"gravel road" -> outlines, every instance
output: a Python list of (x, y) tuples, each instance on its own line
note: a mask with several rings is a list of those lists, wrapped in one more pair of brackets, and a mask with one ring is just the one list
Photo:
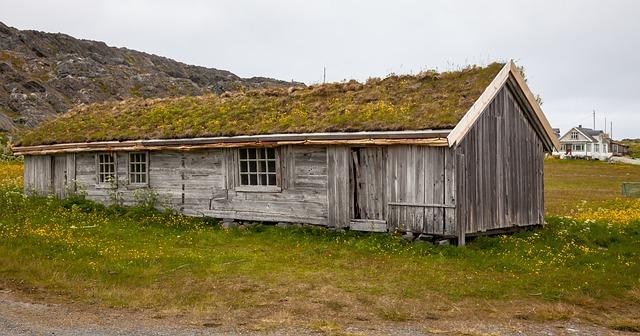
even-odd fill
[[(57, 304), (32, 302), (8, 290), (0, 291), (0, 335), (20, 336), (25, 335), (88, 336), (151, 335), (156, 336), (175, 335), (326, 335), (336, 334), (336, 330), (282, 329), (255, 331), (250, 330), (250, 326), (243, 326), (242, 329), (220, 326), (215, 323), (204, 321), (190, 321), (184, 318), (156, 318), (143, 312), (114, 309), (100, 309), (96, 307), (67, 304)], [(557, 322), (537, 323), (516, 320), (496, 321), (483, 321), (474, 316), (470, 320), (463, 321), (441, 320), (419, 323), (353, 326), (342, 328), (338, 334), (345, 335), (470, 335), (474, 336), (483, 335), (622, 335), (626, 334), (585, 323), (575, 322)]]

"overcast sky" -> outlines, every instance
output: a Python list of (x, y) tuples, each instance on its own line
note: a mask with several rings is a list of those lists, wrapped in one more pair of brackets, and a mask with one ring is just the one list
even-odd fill
[(221, 1), (169, 1), (165, 0), (131, 1), (62, 1), (0, 0), (0, 21), (17, 28), (66, 33), (75, 37), (103, 41), (110, 45), (129, 48), (169, 57), (187, 63), (229, 70), (243, 77), (262, 76), (313, 83), (322, 82), (323, 66), (327, 69), (327, 81), (385, 76), (390, 73), (415, 73), (423, 69), (452, 70), (468, 64), (486, 64), (492, 61), (513, 59), (525, 68), (531, 89), (543, 97), (543, 109), (553, 126), (566, 131), (574, 125), (593, 126), (592, 111), (596, 110), (597, 128), (604, 128), (604, 117), (613, 122), (613, 138), (640, 137), (640, 1), (590, 1), (585, 0), (559, 1), (477, 1), (408, 1), (397, 0), (377, 1), (243, 0)]

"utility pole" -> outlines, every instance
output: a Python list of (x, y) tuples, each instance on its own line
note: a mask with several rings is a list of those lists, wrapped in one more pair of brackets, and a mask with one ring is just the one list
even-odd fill
[(326, 82), (326, 67), (323, 67), (323, 84), (327, 83)]
[(604, 123), (604, 127), (603, 132), (606, 133), (606, 127), (607, 121), (605, 116)]
[(610, 133), (609, 135), (610, 139), (613, 139), (612, 128), (612, 120), (610, 123)]
[(593, 113), (593, 128), (595, 131), (596, 127), (596, 112), (594, 108)]

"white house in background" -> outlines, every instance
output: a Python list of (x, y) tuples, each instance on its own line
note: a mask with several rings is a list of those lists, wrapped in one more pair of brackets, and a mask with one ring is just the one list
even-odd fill
[(613, 154), (611, 151), (611, 140), (608, 134), (601, 130), (595, 130), (587, 128), (583, 128), (581, 124), (577, 127), (572, 128), (559, 139), (561, 147), (559, 152), (554, 152), (554, 154), (562, 158), (568, 157), (575, 158), (583, 158), (603, 160), (608, 160)]

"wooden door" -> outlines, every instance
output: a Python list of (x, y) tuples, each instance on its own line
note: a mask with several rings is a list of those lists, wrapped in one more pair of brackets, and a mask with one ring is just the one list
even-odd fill
[(65, 155), (53, 155), (51, 164), (52, 188), (52, 192), (56, 197), (60, 198), (64, 198), (65, 196), (67, 177), (67, 160)]
[(351, 200), (351, 214), (352, 222), (355, 220), (366, 220), (380, 223), (386, 220), (386, 209), (385, 184), (386, 176), (385, 172), (386, 164), (385, 166), (386, 147), (354, 147), (351, 151), (351, 167), (350, 172)]

